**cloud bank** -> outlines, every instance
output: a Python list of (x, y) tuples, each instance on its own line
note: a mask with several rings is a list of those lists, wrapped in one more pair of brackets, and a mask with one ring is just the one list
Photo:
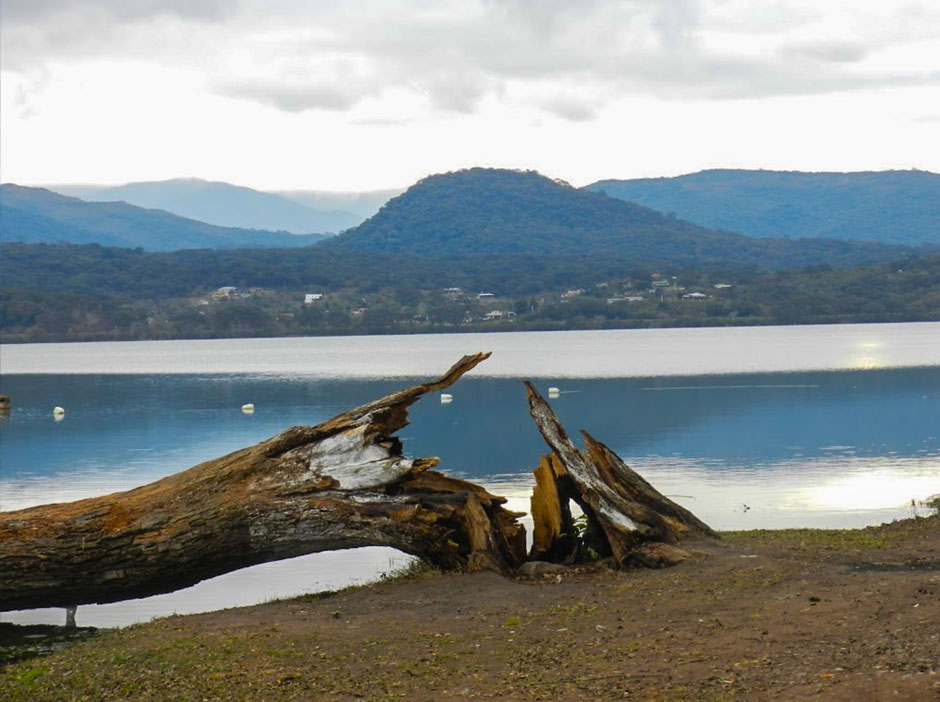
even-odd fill
[(290, 113), (315, 110), (349, 112), (392, 95), (420, 110), (470, 114), (488, 100), (530, 107), (569, 121), (588, 121), (610, 101), (635, 96), (677, 100), (754, 99), (788, 95), (813, 95), (881, 86), (938, 85), (938, 50), (932, 65), (924, 65), (925, 47), (940, 48), (940, 10), (927, 3), (779, 0), (756, 3), (743, 0), (483, 0), (457, 2), (444, 0), (348, 0), (338, 3), (237, 0), (4, 0), (0, 27), (4, 69), (36, 76), (62, 62), (141, 62), (194, 73), (211, 92)]

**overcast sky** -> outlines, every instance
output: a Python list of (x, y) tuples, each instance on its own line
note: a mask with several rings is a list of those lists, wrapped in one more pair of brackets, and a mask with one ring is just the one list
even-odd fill
[(221, 180), (264, 189), (363, 190), (406, 186), (427, 174), (477, 165), (533, 169), (580, 186), (598, 179), (672, 175), (719, 167), (807, 170), (940, 169), (940, 2), (879, 0), (346, 0), (4, 0), (0, 4), (0, 179), (20, 183), (117, 183), (185, 176)]

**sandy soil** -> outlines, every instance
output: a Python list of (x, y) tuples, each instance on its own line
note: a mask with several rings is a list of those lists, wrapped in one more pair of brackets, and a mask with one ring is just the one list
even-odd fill
[(445, 576), (428, 574), (347, 591), (201, 615), (175, 617), (104, 634), (56, 653), (0, 668), (0, 700), (440, 700), (461, 699), (544, 700), (871, 700), (940, 701), (940, 516), (849, 532), (796, 530), (727, 534), (723, 540), (686, 543), (694, 557), (673, 569), (613, 571), (601, 565), (558, 576), (512, 580), (490, 573)]

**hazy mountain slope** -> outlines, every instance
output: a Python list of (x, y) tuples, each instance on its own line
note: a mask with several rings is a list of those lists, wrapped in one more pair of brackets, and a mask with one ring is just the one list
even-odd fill
[(91, 203), (65, 196), (44, 189), (5, 184), (0, 187), (0, 236), (5, 241), (41, 241), (75, 243), (97, 243), (128, 247), (139, 247), (153, 251), (166, 251), (191, 248), (230, 248), (252, 246), (302, 246), (325, 239), (322, 235), (299, 236), (286, 233), (220, 227), (184, 218), (159, 210), (148, 210), (124, 203)]
[(100, 236), (36, 213), (10, 206), (4, 203), (0, 211), (0, 240), (33, 243), (47, 242), (80, 244), (95, 243), (112, 246), (119, 245), (119, 238), (104, 235)]
[(392, 198), (403, 193), (401, 189), (354, 192), (303, 190), (273, 191), (277, 194), (303, 205), (319, 210), (334, 210), (352, 214), (356, 220), (349, 223), (346, 228), (357, 225), (376, 214), (381, 207)]
[(213, 182), (192, 178), (150, 182), (141, 182), (105, 188), (85, 195), (83, 199), (102, 202), (122, 201), (141, 207), (164, 210), (188, 218), (221, 226), (291, 232), (295, 234), (337, 232), (359, 223), (361, 219), (351, 213), (334, 210), (316, 209), (279, 195), (223, 182)]
[(824, 263), (838, 265), (887, 260), (903, 255), (902, 249), (869, 244), (828, 241), (761, 240), (707, 229), (603, 194), (577, 189), (532, 172), (477, 168), (425, 178), (388, 203), (373, 218), (327, 242), (323, 246), (441, 256), (465, 254), (539, 253), (561, 256), (572, 255), (614, 256), (625, 260), (696, 264), (727, 261), (778, 267)]
[(585, 187), (589, 191), (598, 192), (673, 214), (706, 227), (718, 228), (759, 237), (819, 237), (858, 241), (873, 241), (912, 245), (940, 243), (940, 175), (922, 171), (899, 171), (840, 173), (818, 173), (730, 170), (709, 170), (678, 177), (628, 180), (603, 180)]

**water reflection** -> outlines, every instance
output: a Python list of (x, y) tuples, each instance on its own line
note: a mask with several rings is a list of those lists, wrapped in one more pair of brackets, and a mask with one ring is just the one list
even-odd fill
[[(857, 527), (911, 515), (910, 503), (940, 491), (940, 367), (867, 371), (555, 380), (538, 381), (539, 389), (560, 388), (551, 403), (574, 436), (583, 427), (620, 454), (659, 489), (719, 529), (799, 527)], [(9, 510), (51, 501), (68, 501), (134, 487), (264, 439), (296, 424), (313, 424), (408, 384), (400, 380), (336, 379), (239, 374), (233, 375), (25, 375), (4, 377), (2, 390), (15, 398), (11, 416), (0, 424), (0, 509)], [(454, 401), (443, 404), (434, 396), (412, 407), (411, 424), (400, 432), (409, 455), (440, 455), (443, 470), (481, 482), (491, 491), (508, 497), (508, 509), (527, 513), (533, 468), (546, 448), (527, 413), (524, 389), (518, 379), (467, 377), (449, 390)], [(180, 592), (135, 602), (79, 609), (79, 625), (115, 625), (163, 615), (255, 603), (272, 597), (335, 587), (373, 577), (407, 558), (385, 548), (309, 556), (239, 571)], [(61, 623), (61, 610), (2, 615), (4, 620)], [(56, 423), (49, 409), (58, 404), (68, 409), (66, 420)], [(249, 403), (255, 406), (253, 414), (241, 411)]]

